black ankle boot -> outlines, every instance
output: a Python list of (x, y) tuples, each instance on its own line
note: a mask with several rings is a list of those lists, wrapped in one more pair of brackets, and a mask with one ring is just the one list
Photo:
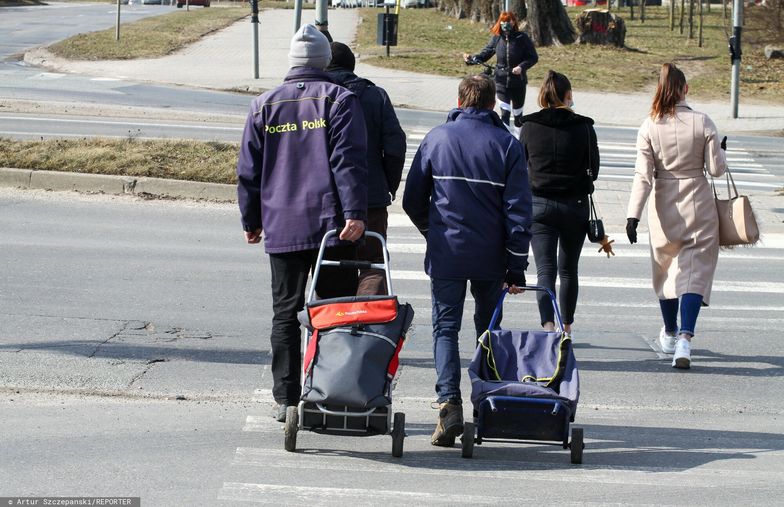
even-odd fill
[(501, 120), (505, 125), (510, 126), (511, 112), (506, 110), (503, 110), (501, 116)]

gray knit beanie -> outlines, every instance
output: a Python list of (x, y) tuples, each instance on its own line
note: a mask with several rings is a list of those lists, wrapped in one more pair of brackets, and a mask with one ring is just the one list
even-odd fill
[(330, 44), (326, 36), (319, 31), (316, 27), (310, 24), (305, 24), (296, 32), (291, 41), (288, 57), (291, 68), (298, 67), (310, 67), (323, 70), (329, 65), (331, 58), (331, 51)]

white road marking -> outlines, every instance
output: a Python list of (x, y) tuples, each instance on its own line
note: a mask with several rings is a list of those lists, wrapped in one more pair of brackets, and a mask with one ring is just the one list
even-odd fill
[(370, 502), (375, 505), (401, 505), (413, 503), (426, 504), (456, 505), (460, 504), (499, 505), (509, 498), (442, 493), (444, 492), (432, 493), (407, 491), (351, 488), (336, 488), (283, 485), (225, 482), (218, 496), (218, 500), (235, 501), (248, 501), (262, 503), (304, 505), (334, 505), (366, 505)]
[[(556, 463), (493, 459), (485, 456), (480, 460), (459, 460), (460, 466), (444, 466), (448, 458), (420, 453), (404, 454), (400, 460), (380, 455), (372, 460), (354, 456), (349, 453), (328, 454), (308, 453), (289, 453), (279, 449), (244, 448), (240, 447), (235, 454), (233, 464), (256, 467), (268, 467), (272, 461), (276, 467), (304, 470), (341, 470), (345, 472), (376, 473), (392, 476), (396, 474), (454, 477), (465, 477), (467, 473), (473, 478), (497, 480), (523, 480), (559, 483), (594, 483), (651, 486), (661, 485), (664, 476), (672, 475), (672, 479), (722, 477), (722, 486), (729, 488), (778, 488), (778, 471), (763, 472), (733, 468), (723, 469), (714, 467), (698, 468), (659, 467), (609, 466), (584, 464), (578, 468), (554, 473), (553, 468), (562, 469), (561, 465)], [(707, 446), (702, 451), (732, 456), (741, 450)], [(372, 494), (368, 489), (340, 489), (335, 491), (347, 491), (353, 494)], [(620, 451), (611, 447), (590, 451), (594, 453), (610, 453)], [(412, 493), (406, 495), (424, 495), (425, 504), (431, 500), (427, 493)], [(460, 494), (460, 504), (473, 501)], [(447, 501), (448, 494), (432, 493)], [(333, 488), (304, 488), (319, 490)], [(675, 451), (662, 446), (661, 450)], [(379, 491), (374, 489), (372, 495)]]
[[(778, 294), (784, 292), (784, 283), (775, 282), (743, 281), (726, 281), (718, 280), (714, 282), (713, 292), (771, 293)], [(625, 289), (651, 289), (651, 284), (650, 280), (643, 278), (603, 277), (580, 276), (580, 285), (584, 287), (591, 287)], [(392, 270), (392, 280), (404, 280), (429, 281), (430, 279), (423, 271), (407, 270)], [(535, 276), (529, 283), (535, 284)]]

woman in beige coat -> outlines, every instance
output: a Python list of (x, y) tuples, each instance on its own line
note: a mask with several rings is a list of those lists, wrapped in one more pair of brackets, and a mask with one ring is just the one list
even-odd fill
[[(717, 214), (714, 199), (705, 171), (718, 178), (726, 171), (724, 141), (720, 143), (715, 125), (707, 115), (692, 110), (684, 100), (689, 88), (684, 75), (674, 64), (663, 64), (649, 117), (644, 121), (638, 133), (635, 173), (627, 214), (627, 234), (631, 243), (637, 242), (636, 228), (645, 205), (651, 195), (648, 210), (653, 286), (659, 299), (664, 323), (658, 340), (664, 353), (674, 353), (673, 368), (690, 368), (690, 345), (701, 305), (708, 304), (719, 251)], [(679, 306), (681, 322), (680, 329), (677, 324)]]

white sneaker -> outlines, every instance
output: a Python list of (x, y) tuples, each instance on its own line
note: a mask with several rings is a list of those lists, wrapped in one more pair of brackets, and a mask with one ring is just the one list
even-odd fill
[(672, 365), (674, 368), (685, 369), (690, 369), (690, 342), (683, 338), (677, 340), (675, 347), (674, 355)]
[(667, 354), (671, 354), (675, 352), (675, 348), (677, 339), (677, 335), (671, 335), (667, 333), (664, 325), (661, 329), (659, 337), (659, 343), (661, 348), (663, 352)]

